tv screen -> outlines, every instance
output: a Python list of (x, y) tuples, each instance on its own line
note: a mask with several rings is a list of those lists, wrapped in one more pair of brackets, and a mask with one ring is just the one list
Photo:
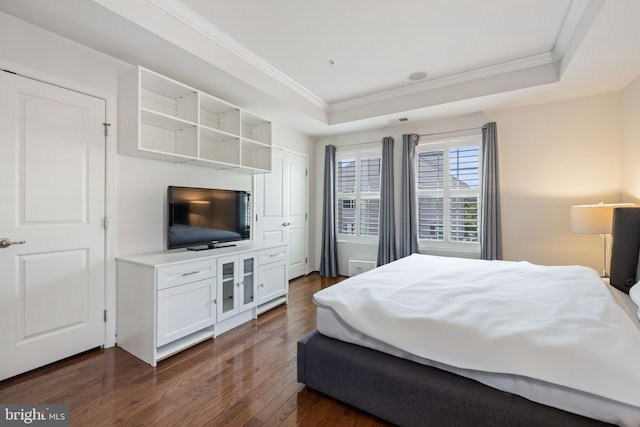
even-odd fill
[[(169, 186), (167, 191), (168, 217), (167, 249), (190, 247), (197, 249), (212, 248), (220, 243), (250, 239), (250, 192), (244, 191)], [(196, 246), (207, 245), (203, 248)]]

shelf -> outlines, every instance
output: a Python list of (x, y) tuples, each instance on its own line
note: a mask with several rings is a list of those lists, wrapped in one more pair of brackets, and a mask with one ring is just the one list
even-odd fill
[(209, 95), (200, 93), (200, 125), (213, 129), (219, 130), (236, 136), (240, 136), (240, 110), (235, 107)]
[(214, 337), (213, 327), (209, 327), (202, 330), (191, 334), (187, 336), (157, 348), (155, 359), (158, 361), (169, 357), (187, 348), (206, 340)]
[(218, 161), (224, 163), (238, 165), (240, 162), (240, 138), (200, 127), (199, 154), (199, 159), (214, 161)]
[(118, 147), (119, 153), (157, 160), (173, 162), (186, 162), (195, 165), (218, 169), (230, 169), (244, 173), (262, 173), (271, 171), (271, 123), (224, 101), (141, 67), (137, 67), (119, 78), (118, 109), (119, 137)]
[(180, 119), (158, 112), (145, 109), (141, 109), (141, 123), (173, 131), (179, 131), (188, 128), (195, 128), (196, 124), (195, 123)]
[(142, 109), (140, 129), (141, 135), (139, 148), (194, 158), (197, 156), (197, 128), (195, 124)]
[(196, 90), (150, 71), (142, 69), (140, 71), (140, 107), (192, 122), (197, 122), (198, 94)]
[(243, 139), (241, 149), (241, 166), (267, 171), (271, 171), (271, 147), (263, 144), (252, 141), (248, 141)]
[(243, 111), (242, 113), (241, 126), (241, 137), (244, 139), (249, 140), (271, 146), (271, 123), (254, 115)]

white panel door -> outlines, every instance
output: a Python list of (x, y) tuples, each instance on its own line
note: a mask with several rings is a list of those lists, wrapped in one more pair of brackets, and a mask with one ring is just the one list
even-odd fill
[(255, 240), (264, 241), (285, 242), (285, 206), (283, 202), (285, 195), (285, 171), (284, 167), (285, 163), (285, 153), (273, 147), (272, 152), (272, 173), (256, 175), (256, 190), (255, 194), (256, 222), (256, 233)]
[(273, 148), (272, 153), (272, 170), (270, 174), (257, 175), (255, 181), (255, 239), (289, 243), (289, 279), (301, 276), (307, 273), (308, 247), (307, 217), (308, 161), (306, 157), (295, 153)]
[(291, 153), (287, 153), (286, 169), (288, 181), (288, 193), (285, 198), (285, 209), (287, 220), (285, 221), (288, 234), (289, 252), (289, 277), (293, 278), (301, 276), (307, 273), (307, 200), (307, 159), (302, 156)]
[[(0, 192), (4, 201), (0, 205), (0, 238), (6, 238), (4, 246), (0, 241), (0, 299), (2, 306), (0, 313), (0, 380), (105, 344), (104, 303), (104, 259), (105, 141), (103, 123), (105, 119), (105, 104), (104, 100), (0, 71)], [(8, 247), (7, 241), (17, 242)]]

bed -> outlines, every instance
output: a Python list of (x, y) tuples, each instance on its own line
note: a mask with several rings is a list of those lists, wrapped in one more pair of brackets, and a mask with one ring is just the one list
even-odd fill
[[(351, 278), (317, 293), (313, 298), (318, 306), (318, 329), (298, 342), (298, 380), (307, 386), (398, 425), (469, 426), (596, 426), (609, 425), (640, 426), (640, 364), (634, 362), (640, 352), (640, 324), (637, 307), (628, 294), (637, 280), (640, 245), (640, 209), (628, 208), (614, 212), (614, 238), (611, 267), (611, 286), (604, 283), (594, 270), (580, 266), (547, 267), (515, 262), (467, 260), (414, 255)], [(452, 286), (452, 276), (459, 285)]]

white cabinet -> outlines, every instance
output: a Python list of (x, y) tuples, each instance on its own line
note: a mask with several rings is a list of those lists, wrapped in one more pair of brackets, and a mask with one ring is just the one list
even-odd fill
[(214, 335), (214, 329), (216, 308), (216, 262), (209, 259), (198, 259), (173, 265), (145, 265), (123, 258), (117, 260), (117, 342), (119, 346), (153, 366), (161, 359)]
[[(257, 242), (253, 243), (240, 243), (236, 246), (197, 252), (183, 250), (179, 251), (143, 254), (117, 258), (117, 345), (153, 366), (160, 360), (197, 343), (216, 336), (255, 318), (257, 314), (257, 288), (260, 273), (265, 266), (284, 262), (286, 266), (287, 246), (281, 243)], [(286, 276), (275, 275), (267, 268), (264, 273), (270, 288), (287, 288)]]
[(166, 289), (159, 290), (157, 294), (157, 346), (161, 347), (180, 338), (215, 324), (215, 298), (216, 292), (215, 279), (211, 278)]
[(242, 172), (257, 173), (269, 172), (271, 168), (271, 123), (224, 101), (141, 67), (136, 67), (120, 77), (118, 91), (119, 153), (158, 160), (185, 163), (220, 169), (231, 169)]
[(221, 321), (247, 309), (255, 307), (255, 286), (256, 286), (254, 266), (256, 262), (256, 253), (241, 254), (243, 255), (223, 257), (218, 259), (218, 268), (221, 273), (218, 278), (218, 288), (219, 292), (218, 297), (221, 303), (218, 308), (218, 316)]
[(261, 251), (259, 258), (259, 284), (257, 288), (257, 294), (258, 314), (268, 310), (276, 306), (287, 302), (288, 288), (288, 267), (287, 246), (282, 246)]

